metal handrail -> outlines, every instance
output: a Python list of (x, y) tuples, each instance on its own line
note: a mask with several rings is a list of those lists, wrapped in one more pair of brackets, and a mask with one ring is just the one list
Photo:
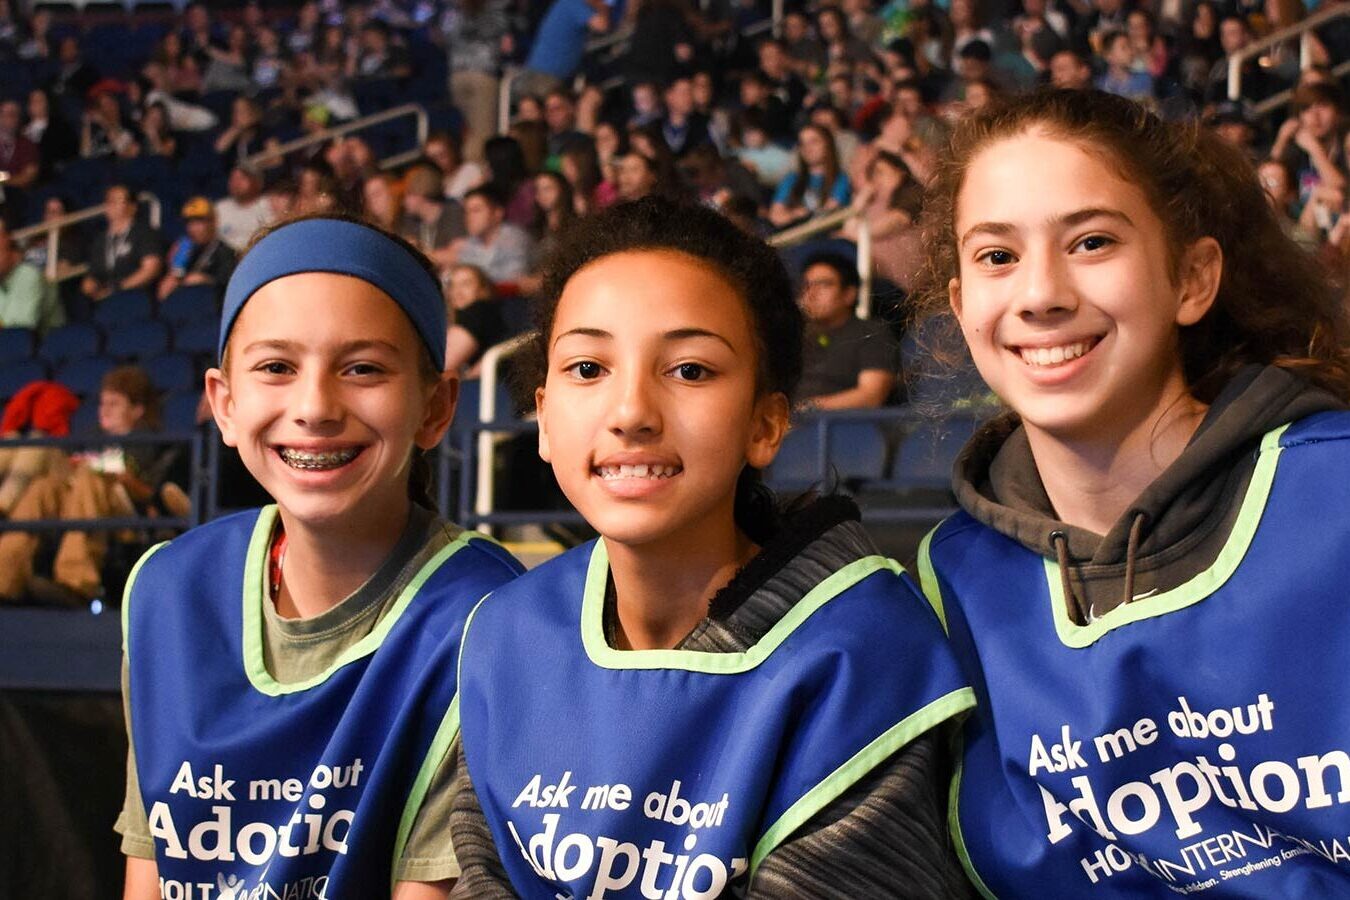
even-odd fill
[[(522, 350), (534, 336), (531, 332), (513, 338), (493, 346), (484, 354), (480, 362), (480, 401), (478, 418), (480, 425), (487, 426), (497, 419), (497, 389), (500, 377), (500, 366), (502, 362)], [(495, 456), (496, 432), (483, 430), (477, 434), (477, 470), (474, 509), (476, 515), (491, 514), (493, 505), (495, 486)], [(488, 525), (480, 525), (479, 530), (485, 533), (489, 531)]]
[[(48, 255), (45, 270), (46, 277), (54, 282), (57, 278), (60, 231), (65, 227), (100, 217), (106, 213), (107, 204), (100, 204), (14, 231), (12, 236), (16, 243), (26, 243), (28, 239), (41, 235), (45, 233), (48, 246)], [(157, 196), (148, 192), (140, 192), (136, 199), (148, 207), (151, 227), (159, 228), (161, 223), (161, 202)]]
[(1241, 100), (1242, 65), (1249, 58), (1260, 55), (1271, 48), (1295, 38), (1300, 39), (1300, 72), (1311, 66), (1311, 43), (1309, 38), (1313, 29), (1325, 23), (1350, 14), (1350, 4), (1337, 4), (1318, 11), (1295, 24), (1280, 30), (1233, 53), (1228, 56), (1228, 99), (1234, 101)]
[[(1265, 116), (1278, 109), (1291, 101), (1294, 91), (1291, 87), (1255, 104), (1252, 108), (1253, 113), (1259, 116)], [(1333, 67), (1331, 72), (1334, 77), (1338, 78), (1350, 72), (1350, 59)]]
[(381, 168), (393, 168), (410, 162), (420, 157), (429, 132), (429, 118), (427, 112), (420, 104), (408, 103), (295, 139), (270, 150), (261, 151), (248, 157), (244, 164), (256, 167), (265, 162), (284, 157), (296, 151), (395, 119), (410, 115), (415, 117), (417, 124), (417, 147), (412, 150), (392, 156), (380, 161)]

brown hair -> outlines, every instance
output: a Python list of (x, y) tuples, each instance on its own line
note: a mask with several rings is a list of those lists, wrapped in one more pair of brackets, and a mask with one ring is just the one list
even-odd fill
[[(837, 181), (842, 173), (836, 144), (833, 133), (819, 125), (809, 123), (801, 127), (800, 132), (813, 131), (824, 140), (826, 151), (825, 168), (820, 189), (820, 204), (822, 208), (831, 198)], [(796, 179), (790, 192), (789, 205), (796, 206), (802, 204), (807, 188), (810, 175), (810, 168), (803, 158), (799, 149), (797, 153)]]
[(160, 399), (159, 395), (146, 371), (137, 365), (123, 365), (111, 369), (103, 376), (100, 387), (101, 391), (116, 393), (126, 397), (131, 404), (141, 406), (144, 410), (142, 421), (145, 427), (151, 430), (157, 430), (161, 427), (159, 403)]
[(993, 143), (1035, 130), (1076, 144), (1111, 161), (1123, 177), (1141, 188), (1166, 229), (1172, 279), (1178, 279), (1182, 250), (1207, 235), (1219, 243), (1224, 257), (1219, 291), (1209, 312), (1198, 323), (1180, 329), (1180, 351), (1187, 384), (1196, 398), (1209, 403), (1240, 368), (1248, 364), (1269, 364), (1292, 370), (1343, 399), (1350, 399), (1350, 327), (1332, 286), (1315, 262), (1287, 236), (1271, 209), (1249, 160), (1198, 123), (1166, 123), (1134, 102), (1098, 91), (1043, 90), (995, 104), (959, 123), (926, 201), (922, 222), (927, 257), (917, 287), (916, 317), (947, 320), (946, 337), (956, 334), (949, 306), (948, 283), (959, 276), (955, 223), (957, 201), (971, 160)]

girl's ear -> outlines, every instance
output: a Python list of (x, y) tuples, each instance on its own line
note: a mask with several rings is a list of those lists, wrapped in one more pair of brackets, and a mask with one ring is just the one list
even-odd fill
[(961, 287), (959, 278), (954, 277), (949, 280), (948, 287), (950, 308), (959, 321), (962, 313)]
[(1223, 250), (1213, 237), (1203, 237), (1190, 246), (1183, 257), (1180, 274), (1180, 295), (1175, 321), (1179, 326), (1188, 326), (1199, 322), (1208, 312), (1216, 299), (1223, 272)]
[(457, 405), (459, 390), (459, 377), (452, 373), (443, 373), (432, 387), (426, 400), (422, 421), (414, 437), (415, 444), (422, 450), (429, 450), (437, 446), (442, 440), (452, 421)]
[(227, 375), (220, 368), (209, 368), (205, 374), (205, 393), (212, 415), (221, 434), (222, 440), (226, 446), (237, 447), (232, 418), (233, 414), (233, 402)]
[(538, 387), (535, 392), (536, 415), (538, 422), (538, 453), (543, 462), (551, 462), (551, 454), (548, 437), (547, 426), (547, 417), (545, 413), (545, 391), (543, 387)]
[(763, 469), (772, 463), (789, 429), (790, 411), (788, 400), (782, 392), (769, 393), (756, 401), (753, 413), (754, 419), (745, 454), (747, 462), (752, 468)]

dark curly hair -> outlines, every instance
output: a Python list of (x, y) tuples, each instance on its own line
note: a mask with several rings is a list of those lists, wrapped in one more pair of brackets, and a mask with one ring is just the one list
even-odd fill
[[(750, 311), (757, 353), (757, 389), (761, 394), (782, 393), (791, 403), (802, 373), (804, 325), (787, 270), (777, 252), (761, 240), (741, 230), (722, 215), (706, 207), (653, 196), (614, 206), (584, 220), (567, 234), (545, 264), (541, 290), (534, 307), (535, 331), (514, 376), (518, 404), (523, 408), (533, 405), (534, 390), (543, 386), (546, 377), (548, 348), (560, 297), (571, 278), (588, 265), (607, 256), (630, 251), (670, 251), (686, 255), (714, 269), (736, 289)], [(735, 522), (753, 539), (761, 543), (779, 527), (776, 500), (760, 480), (758, 472), (747, 465), (736, 485)]]
[(921, 219), (927, 258), (916, 289), (916, 314), (947, 356), (960, 341), (949, 307), (948, 283), (959, 275), (954, 213), (970, 162), (992, 143), (1034, 130), (1071, 142), (1104, 159), (1144, 192), (1165, 227), (1172, 279), (1178, 279), (1183, 250), (1205, 236), (1212, 237), (1223, 250), (1223, 269), (1217, 297), (1200, 322), (1180, 329), (1180, 352), (1189, 389), (1200, 401), (1210, 402), (1239, 369), (1250, 363), (1272, 365), (1292, 370), (1344, 400), (1350, 399), (1350, 327), (1333, 285), (1316, 263), (1286, 235), (1271, 209), (1250, 162), (1240, 152), (1197, 123), (1167, 123), (1132, 101), (1099, 91), (1045, 89), (995, 104), (959, 124), (929, 193)]

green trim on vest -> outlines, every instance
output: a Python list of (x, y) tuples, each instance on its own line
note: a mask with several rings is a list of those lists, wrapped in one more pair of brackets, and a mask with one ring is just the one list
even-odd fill
[(817, 610), (834, 598), (875, 572), (885, 569), (899, 575), (904, 569), (893, 560), (877, 555), (865, 557), (840, 569), (810, 591), (752, 647), (742, 653), (725, 653), (671, 649), (639, 650), (617, 650), (609, 646), (603, 632), (603, 612), (609, 569), (604, 540), (596, 541), (589, 563), (581, 613), (581, 636), (587, 655), (594, 664), (602, 668), (643, 670), (673, 669), (712, 674), (738, 674), (754, 669), (772, 654), (777, 647)]
[(944, 633), (950, 634), (940, 587), (931, 559), (931, 542), (934, 535), (943, 523), (940, 523), (926, 534), (919, 545), (917, 563), (919, 578), (919, 584), (923, 594), (933, 608), (942, 626)]
[(413, 784), (403, 810), (396, 833), (391, 870), (391, 892), (397, 881), (397, 866), (402, 857), (413, 826), (435, 775), (445, 758), (460, 728), (459, 700), (457, 692), (439, 726)]
[(263, 646), (263, 603), (268, 602), (267, 567), (270, 539), (279, 514), (276, 505), (268, 505), (260, 511), (248, 548), (244, 573), (242, 597), (243, 614), (242, 633), (243, 667), (253, 687), (261, 693), (276, 696), (304, 691), (323, 683), (339, 669), (377, 650), (430, 576), (449, 558), (468, 544), (467, 532), (450, 542), (427, 561), (400, 594), (386, 614), (370, 633), (349, 647), (325, 670), (308, 679), (291, 684), (278, 683), (267, 670)]
[(1056, 634), (1065, 646), (1076, 649), (1086, 648), (1112, 630), (1141, 620), (1162, 615), (1182, 609), (1204, 600), (1223, 586), (1236, 570), (1252, 543), (1269, 498), (1282, 448), (1278, 441), (1289, 426), (1284, 425), (1267, 433), (1262, 440), (1257, 463), (1229, 538), (1211, 566), (1184, 583), (1164, 592), (1117, 607), (1089, 624), (1080, 626), (1068, 619), (1059, 567), (1056, 562), (1047, 558), (1044, 564)]
[(987, 886), (977, 871), (970, 857), (961, 829), (959, 814), (959, 801), (960, 785), (964, 764), (964, 737), (959, 734), (954, 745), (956, 765), (950, 785), (948, 818), (949, 828), (959, 860), (968, 878), (985, 900), (998, 900)]
[(937, 725), (974, 707), (975, 699), (973, 689), (965, 687), (953, 691), (927, 704), (881, 734), (812, 788), (783, 813), (758, 841), (751, 856), (749, 872), (751, 885), (762, 861), (780, 844), (813, 816), (905, 745)]
[(124, 587), (121, 615), (122, 650), (124, 658), (129, 659), (128, 648), (129, 608), (134, 584), (143, 566), (154, 554), (168, 544), (168, 540), (151, 546), (137, 561), (130, 572)]

